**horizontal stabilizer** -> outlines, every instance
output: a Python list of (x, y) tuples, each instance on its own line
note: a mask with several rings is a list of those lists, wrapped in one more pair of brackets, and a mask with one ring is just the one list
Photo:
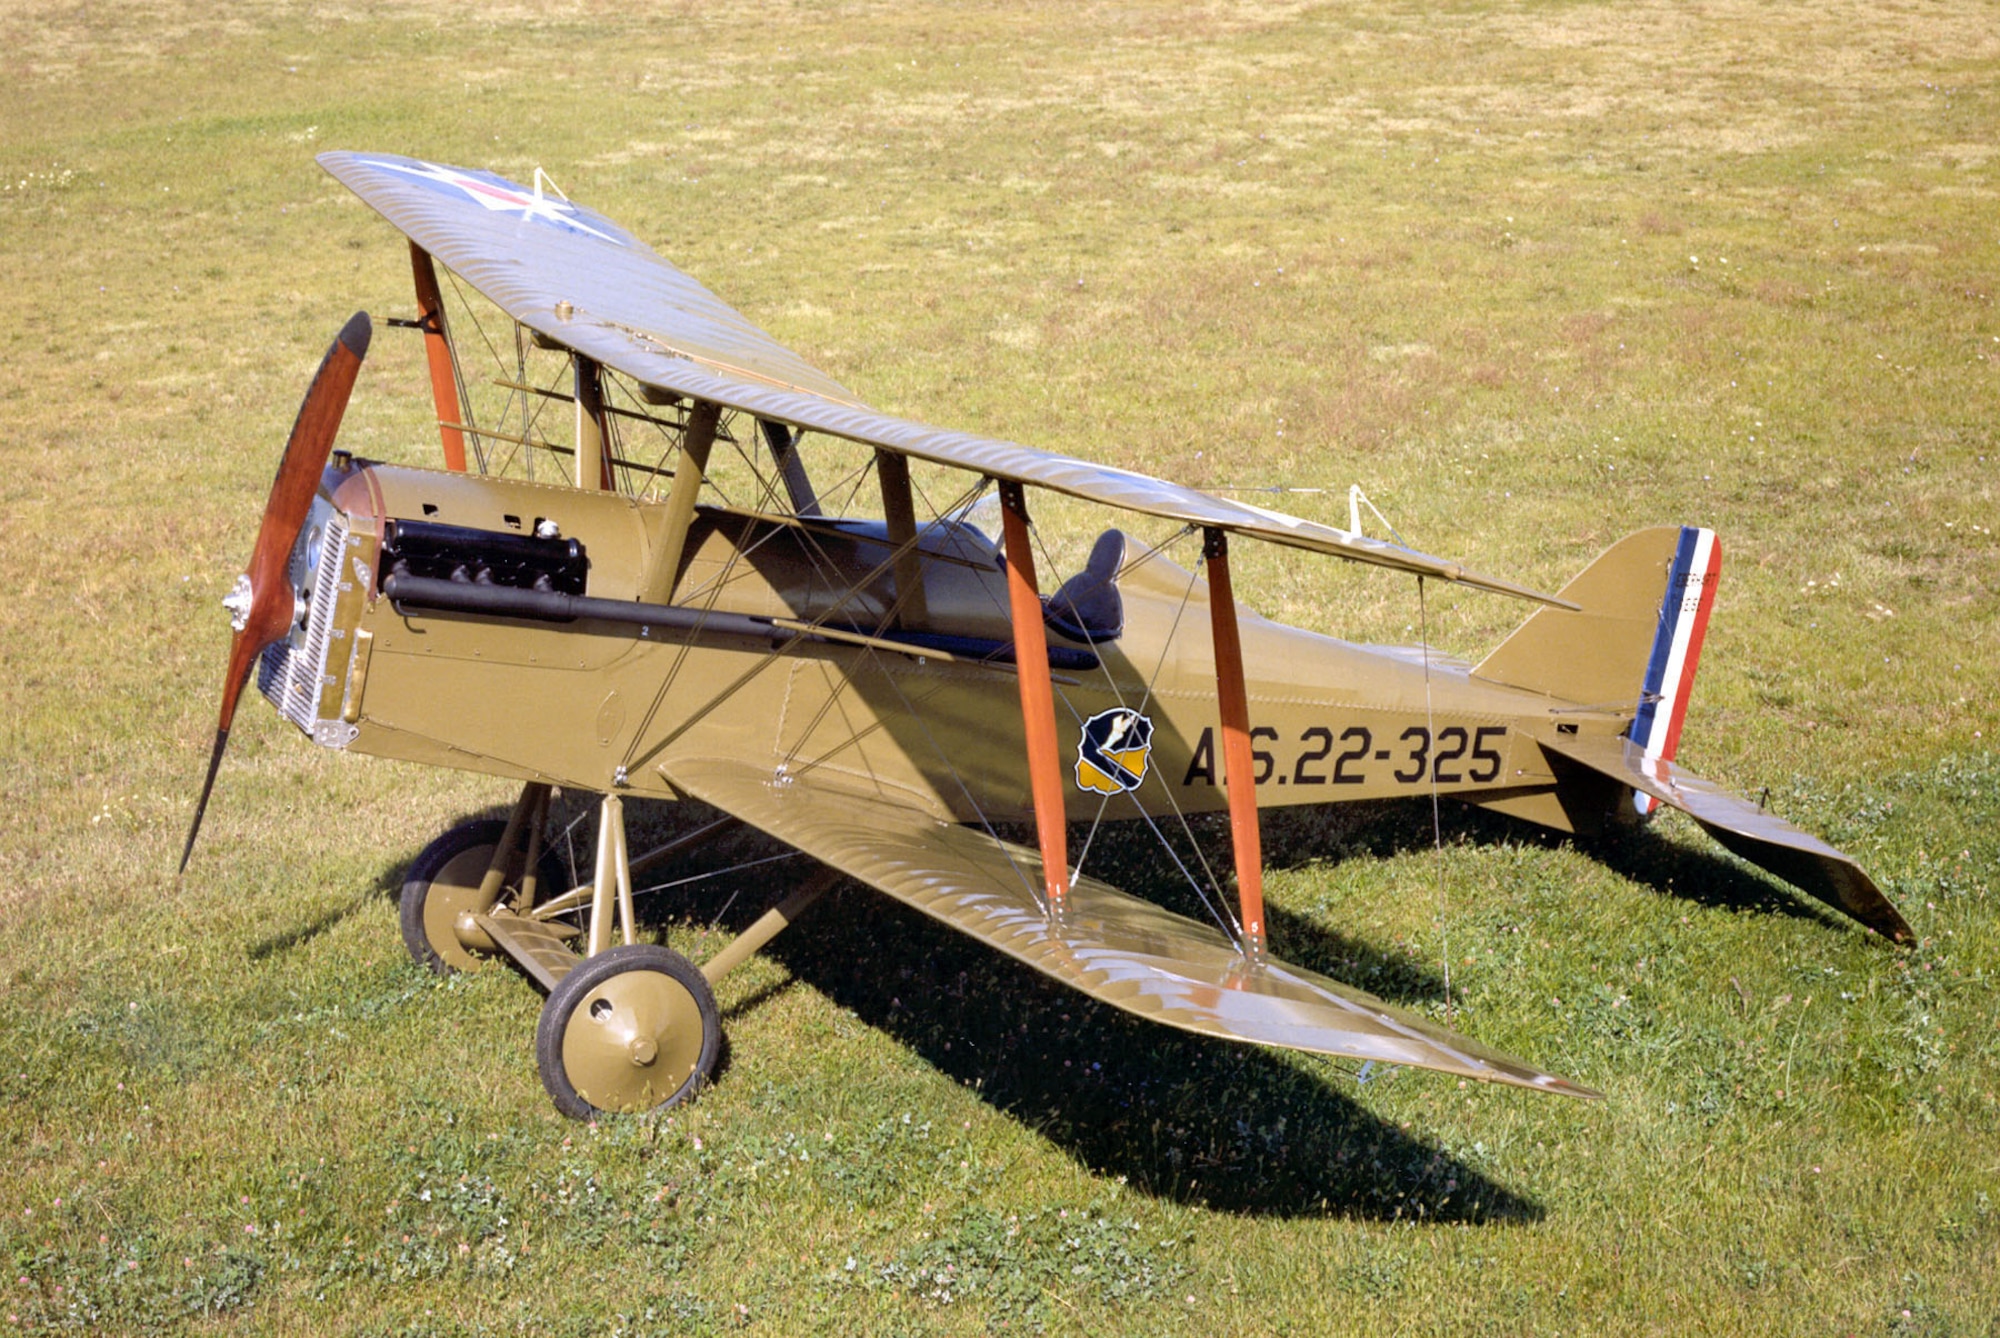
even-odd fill
[(1337, 1056), (1424, 1068), (1572, 1096), (1600, 1095), (1316, 974), (1269, 958), (1254, 968), (1220, 930), (1197, 923), (1088, 877), (1076, 879), (1061, 919), (1051, 919), (1039, 898), (1044, 876), (1036, 852), (934, 817), (902, 801), (846, 788), (853, 781), (810, 774), (779, 779), (741, 762), (695, 759), (662, 769), (674, 785), (813, 857), (1087, 995), (1157, 1022), (1203, 1034)]
[(1904, 918), (1853, 860), (1831, 846), (1742, 797), (1683, 771), (1666, 759), (1645, 757), (1638, 745), (1623, 737), (1560, 736), (1538, 740), (1543, 748), (1591, 768), (1690, 815), (1726, 849), (1848, 915), (1898, 944), (1915, 940)]

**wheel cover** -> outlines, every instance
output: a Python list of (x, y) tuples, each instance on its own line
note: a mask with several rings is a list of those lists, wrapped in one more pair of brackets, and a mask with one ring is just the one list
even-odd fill
[(698, 1002), (686, 986), (663, 972), (640, 968), (611, 976), (580, 998), (565, 1023), (562, 1041), (562, 1062), (565, 1075), (577, 1094), (598, 1110), (629, 1113), (651, 1109), (674, 1097), (694, 1074), (704, 1046), (703, 1023)]
[[(458, 937), (456, 925), (461, 914), (484, 914), (491, 906), (478, 895), (495, 848), (488, 842), (458, 852), (438, 870), (428, 886), (423, 903), (424, 933), (433, 951), (448, 967), (466, 971), (481, 966), (487, 958), (468, 949)], [(503, 884), (500, 895), (505, 896), (508, 888)]]

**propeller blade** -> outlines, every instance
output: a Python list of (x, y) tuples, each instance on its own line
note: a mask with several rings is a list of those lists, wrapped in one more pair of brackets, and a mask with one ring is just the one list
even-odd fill
[(177, 877), (183, 874), (189, 860), (217, 775), (228, 737), (228, 730), (224, 728), (217, 731), (206, 774), (177, 871)]
[(371, 337), (372, 327), (366, 312), (357, 312), (344, 326), (326, 354), (307, 391), (278, 467), (250, 561), (226, 604), (236, 625), (224, 681), (217, 731), (205, 779), (177, 872), (185, 872), (218, 771), (239, 698), (259, 655), (288, 632), (296, 612), (286, 566), (308, 515)]

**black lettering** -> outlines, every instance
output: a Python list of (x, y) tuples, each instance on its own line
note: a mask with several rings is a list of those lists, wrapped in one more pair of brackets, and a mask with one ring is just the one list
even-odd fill
[(1413, 742), (1410, 755), (1410, 768), (1407, 773), (1400, 769), (1392, 773), (1395, 780), (1406, 783), (1421, 781), (1425, 776), (1431, 740), (1427, 728), (1414, 726), (1403, 731), (1399, 738), (1403, 742)]
[(1353, 744), (1335, 759), (1332, 781), (1337, 784), (1363, 784), (1364, 778), (1361, 774), (1347, 772), (1346, 767), (1348, 763), (1365, 759), (1372, 746), (1372, 735), (1366, 727), (1351, 727), (1341, 733), (1340, 740)]
[(1328, 756), (1333, 746), (1333, 737), (1329, 729), (1317, 726), (1306, 729), (1301, 736), (1302, 743), (1317, 737), (1320, 741), (1319, 748), (1302, 753), (1297, 760), (1292, 778), (1294, 784), (1326, 784), (1327, 776), (1317, 774), (1310, 774), (1307, 770), (1308, 763), (1320, 761)]
[(1485, 761), (1491, 764), (1483, 773), (1476, 767), (1467, 775), (1474, 782), (1490, 782), (1498, 778), (1504, 761), (1497, 749), (1487, 747), (1488, 735), (1504, 738), (1506, 731), (1505, 727), (1478, 727), (1474, 736), (1472, 756), (1476, 761)]
[(1192, 785), (1198, 777), (1211, 788), (1216, 784), (1213, 735), (1212, 729), (1205, 728), (1200, 737), (1182, 784), (1184, 788)]
[[(1446, 762), (1455, 762), (1466, 754), (1469, 742), (1467, 732), (1463, 727), (1452, 726), (1438, 732), (1437, 741), (1441, 747), (1433, 764), (1433, 777), (1439, 784), (1459, 784), (1464, 778), (1456, 768), (1447, 774), (1445, 767)], [(1455, 735), (1457, 744), (1447, 749), (1441, 746)]]
[[(1275, 767), (1273, 755), (1267, 751), (1256, 749), (1253, 745), (1252, 756), (1256, 766), (1253, 782), (1260, 785), (1269, 782)], [(1269, 727), (1258, 726), (1251, 729), (1248, 735), (1253, 744), (1261, 738), (1271, 742), (1276, 742), (1279, 736), (1276, 730)]]

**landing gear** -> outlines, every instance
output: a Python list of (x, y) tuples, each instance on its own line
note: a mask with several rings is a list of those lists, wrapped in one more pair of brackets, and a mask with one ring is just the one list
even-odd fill
[(719, 818), (634, 859), (628, 849), (622, 797), (607, 793), (600, 802), (594, 877), (572, 888), (541, 838), (551, 796), (549, 785), (527, 784), (509, 819), (468, 822), (438, 837), (412, 864), (402, 893), (401, 916), (405, 942), (416, 961), (441, 974), (470, 969), (487, 957), (505, 956), (549, 993), (536, 1030), (536, 1058), (542, 1082), (559, 1110), (575, 1119), (665, 1109), (690, 1099), (707, 1083), (717, 1061), (722, 1032), (712, 986), (804, 913), (838, 877), (823, 867), (700, 967), (665, 946), (637, 942), (632, 872), (666, 861), (734, 826), (735, 819)]
[(719, 1015), (708, 979), (687, 959), (665, 947), (645, 944), (609, 948), (575, 966), (555, 987), (544, 1006), (537, 1029), (536, 1050), (541, 1079), (560, 1112), (585, 1120), (603, 1113), (635, 1113), (671, 1107), (692, 1096), (705, 1084), (719, 1053), (721, 1034)]
[[(440, 975), (476, 968), (497, 950), (495, 943), (473, 920), (498, 905), (522, 911), (537, 897), (545, 898), (568, 889), (560, 860), (538, 840), (539, 827), (546, 791), (540, 796), (526, 795), (514, 818), (476, 820), (457, 825), (431, 842), (409, 867), (400, 897), (400, 922), (405, 945), (415, 962)], [(531, 886), (521, 873), (529, 864), (524, 854), (532, 859), (536, 875)], [(519, 828), (530, 821), (536, 825), (525, 840)], [(505, 846), (506, 856), (496, 862), (494, 854)]]

